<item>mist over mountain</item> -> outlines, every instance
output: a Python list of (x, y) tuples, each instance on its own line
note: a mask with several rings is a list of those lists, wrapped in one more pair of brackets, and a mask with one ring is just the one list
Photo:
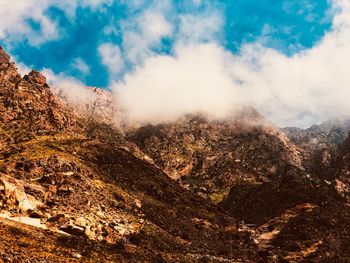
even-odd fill
[(47, 84), (45, 76), (35, 70), (22, 77), (6, 53), (0, 48), (0, 187), (0, 229), (2, 236), (0, 258), (5, 261), (46, 260), (53, 262), (140, 262), (330, 262), (337, 262), (350, 256), (348, 246), (350, 239), (349, 179), (348, 140), (345, 135), (349, 123), (345, 119), (333, 120), (304, 130), (293, 128), (279, 129), (251, 107), (243, 107), (229, 118), (215, 118), (203, 114), (182, 116), (175, 121), (144, 125), (140, 122), (121, 121), (125, 113), (113, 103), (113, 94), (94, 88), (84, 88), (86, 96), (76, 100), (62, 89), (52, 88)]
[[(46, 1), (37, 6), (33, 0), (25, 4), (9, 5), (1, 10), (4, 14), (0, 22), (1, 41), (20, 64), (22, 75), (34, 63), (47, 77), (50, 84), (54, 87), (66, 88), (75, 98), (86, 95), (81, 86), (100, 86), (92, 80), (100, 80), (104, 88), (112, 91), (116, 107), (121, 107), (131, 121), (154, 124), (165, 121), (172, 121), (186, 114), (207, 114), (217, 118), (228, 117), (242, 106), (251, 106), (279, 127), (294, 126), (303, 128), (340, 116), (349, 111), (347, 82), (347, 74), (349, 23), (349, 5), (346, 0), (310, 1), (303, 6), (296, 0), (287, 0), (269, 5), (238, 0), (232, 4), (210, 1), (190, 1), (186, 4), (169, 1), (160, 2), (149, 0), (126, 3), (122, 1)], [(56, 14), (62, 23), (57, 22), (52, 14)], [(78, 20), (86, 22), (86, 26), (79, 25)], [(11, 14), (11, 19), (6, 20), (6, 12)], [(265, 10), (265, 6), (270, 6), (272, 12)], [(32, 15), (24, 10), (35, 10)], [(18, 27), (11, 28), (16, 22)], [(279, 12), (281, 16), (273, 16)]]
[(165, 262), (245, 262), (249, 263), (348, 262), (350, 257), (350, 132), (348, 72), (350, 27), (350, 2), (346, 0), (221, 1), (89, 0), (0, 0), (0, 262)]

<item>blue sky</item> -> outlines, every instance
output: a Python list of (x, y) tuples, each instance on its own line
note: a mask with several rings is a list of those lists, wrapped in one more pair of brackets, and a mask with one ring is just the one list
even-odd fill
[[(258, 42), (290, 56), (302, 50), (311, 48), (331, 29), (333, 14), (329, 0), (240, 0), (222, 1), (218, 0), (198, 1), (181, 0), (175, 1), (132, 1), (114, 0), (78, 1), (73, 5), (60, 3), (54, 0), (50, 1), (40, 0), (25, 0), (34, 4), (28, 7), (26, 12), (8, 0), (0, 0), (0, 7), (11, 14), (11, 4), (14, 12), (26, 14), (14, 20), (12, 25), (0, 20), (0, 42), (18, 62), (37, 69), (50, 69), (56, 74), (62, 73), (67, 76), (72, 76), (88, 86), (108, 87), (113, 80), (121, 80), (124, 75), (143, 63), (147, 57), (158, 54), (172, 54), (180, 38), (182, 42), (190, 41), (197, 43), (216, 42), (234, 54), (239, 53), (242, 46), (250, 42)], [(149, 33), (140, 32), (148, 29), (143, 27), (149, 22), (157, 24)], [(202, 28), (198, 24), (205, 24), (204, 20), (210, 23)], [(205, 30), (192, 38), (196, 31)], [(148, 12), (154, 16), (143, 17)], [(184, 24), (192, 29), (183, 29)], [(105, 56), (103, 60), (102, 49)]]
[(117, 107), (122, 108), (129, 120), (156, 123), (173, 120), (185, 114), (202, 112), (216, 118), (231, 116), (243, 103), (252, 106), (278, 126), (291, 126), (306, 127), (350, 112), (349, 64), (350, 54), (350, 0), (186, 0), (0, 0), (0, 42), (16, 61), (21, 71), (25, 72), (33, 68), (40, 70), (46, 75), (52, 88), (64, 90), (76, 102), (82, 100), (85, 86), (95, 86), (111, 90)]

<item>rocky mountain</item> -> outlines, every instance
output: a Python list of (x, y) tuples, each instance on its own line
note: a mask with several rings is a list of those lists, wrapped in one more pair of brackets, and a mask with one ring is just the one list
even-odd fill
[[(323, 147), (314, 147), (307, 143), (294, 144), (282, 131), (263, 120), (261, 116), (248, 111), (243, 114), (255, 122), (238, 119), (215, 121), (196, 116), (189, 116), (174, 123), (143, 127), (129, 134), (129, 139), (134, 141), (149, 157), (171, 177), (179, 181), (182, 186), (220, 205), (235, 218), (242, 222), (241, 228), (250, 231), (253, 239), (260, 249), (260, 253), (269, 258), (269, 262), (278, 262), (282, 259), (286, 262), (326, 262), (330, 258), (336, 262), (339, 258), (347, 258), (350, 251), (347, 246), (349, 243), (348, 222), (349, 210), (346, 194), (349, 185), (340, 180), (339, 169), (339, 161), (348, 164), (340, 147), (328, 143)], [(348, 178), (347, 168), (342, 170), (342, 178)], [(315, 133), (314, 137), (323, 136)]]
[[(213, 262), (226, 258), (246, 260), (254, 258), (257, 254), (256, 246), (249, 237), (248, 232), (239, 232), (237, 221), (226, 213), (219, 207), (184, 189), (151, 163), (144, 159), (142, 154), (133, 143), (125, 140), (118, 131), (107, 125), (76, 114), (57, 99), (51, 92), (43, 76), (35, 70), (22, 78), (18, 73), (6, 54), (1, 50), (1, 77), (0, 94), (1, 124), (0, 189), (2, 218), (1, 222), (2, 240), (0, 247), (2, 260), (13, 262), (28, 260), (45, 260), (51, 262), (76, 261), (81, 260), (89, 262), (139, 262), (143, 261), (194, 262), (204, 258), (212, 258)], [(22, 226), (18, 221), (41, 227), (37, 229)], [(14, 242), (14, 232), (16, 236), (21, 242)], [(45, 246), (48, 241), (51, 245)]]
[(101, 123), (103, 123), (117, 127), (121, 126), (119, 121), (121, 112), (121, 110), (117, 107), (112, 95), (109, 91), (104, 90), (93, 87), (75, 87), (80, 90), (73, 92), (66, 87), (58, 87), (60, 86), (52, 88), (52, 93), (63, 102), (65, 103), (67, 107), (76, 114), (84, 118), (88, 118), (97, 120)]
[(302, 170), (302, 156), (299, 149), (291, 143), (283, 133), (277, 129), (272, 127), (253, 109), (245, 109), (242, 114), (245, 118), (236, 117), (230, 120), (209, 120), (202, 116), (188, 116), (174, 123), (162, 124), (154, 126), (150, 125), (143, 127), (129, 133), (128, 138), (133, 141), (161, 168), (172, 178), (179, 181), (184, 187), (193, 191), (216, 202), (222, 201), (228, 194), (233, 185), (244, 183), (260, 184), (280, 175), (289, 167), (294, 167)]
[[(124, 127), (114, 118), (120, 109), (115, 108), (110, 93), (96, 89), (88, 89), (88, 99), (76, 104), (65, 94), (49, 87), (44, 76), (35, 70), (23, 77), (19, 75), (9, 56), (0, 48), (0, 234), (0, 260), (6, 262), (304, 262), (346, 262), (350, 257), (350, 207), (348, 201), (350, 158), (349, 139), (337, 146), (325, 147), (322, 151), (305, 143), (298, 143), (292, 134), (274, 127), (249, 106), (228, 120), (213, 120), (205, 116), (186, 116), (174, 122), (139, 127), (135, 125)], [(322, 136), (317, 133), (312, 137)]]
[(305, 129), (298, 128), (294, 127), (287, 127), (282, 129), (285, 133), (295, 144), (300, 145), (306, 145), (315, 147), (325, 145), (323, 144), (332, 145), (338, 145), (343, 143), (346, 139), (348, 135), (348, 131), (350, 130), (350, 117), (340, 117), (329, 120), (318, 125), (314, 125), (309, 128)]

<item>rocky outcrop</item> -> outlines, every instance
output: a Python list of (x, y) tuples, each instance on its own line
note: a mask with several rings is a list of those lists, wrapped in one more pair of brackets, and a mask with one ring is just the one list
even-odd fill
[[(248, 233), (238, 231), (238, 222), (219, 207), (184, 189), (146, 158), (133, 142), (128, 141), (110, 125), (101, 120), (77, 114), (53, 95), (43, 76), (38, 71), (33, 71), (22, 78), (16, 71), (14, 64), (6, 61), (0, 71), (0, 144), (1, 202), (0, 213), (10, 214), (0, 220), (0, 230), (2, 237), (0, 244), (0, 260), (26, 261), (30, 254), (30, 260), (46, 260), (58, 263), (57, 258), (69, 258), (68, 263), (77, 260), (95, 262), (97, 258), (104, 262), (195, 262), (199, 255), (217, 260), (226, 260), (255, 261), (258, 252)], [(20, 224), (18, 218), (31, 218), (40, 219), (40, 226), (52, 232), (51, 236), (41, 230), (34, 230)], [(19, 248), (11, 231), (15, 231), (17, 239), (25, 241), (25, 248)], [(47, 248), (46, 242), (52, 246)]]
[[(284, 133), (266, 121), (253, 109), (245, 108), (231, 119), (215, 120), (201, 116), (187, 116), (176, 122), (140, 127), (130, 126), (121, 133), (111, 124), (118, 109), (104, 110), (114, 104), (110, 94), (97, 89), (89, 89), (87, 99), (75, 105), (65, 94), (55, 97), (43, 76), (35, 70), (22, 78), (7, 55), (0, 48), (0, 236), (0, 261), (17, 262), (35, 261), (62, 262), (305, 262), (340, 262), (349, 257), (350, 236), (348, 195), (349, 183), (349, 141), (340, 146), (312, 147), (309, 141), (313, 135), (303, 143), (288, 139)], [(293, 133), (302, 132), (294, 128)]]
[(0, 186), (1, 204), (1, 208), (9, 211), (13, 210), (16, 211), (18, 210), (22, 212), (35, 211), (41, 203), (35, 199), (35, 197), (31, 195), (26, 193), (25, 187), (30, 188), (30, 184), (25, 186), (23, 182), (10, 177), (0, 173)]
[(49, 134), (71, 126), (71, 115), (52, 94), (46, 82), (46, 78), (36, 71), (31, 72), (22, 78), (18, 73), (14, 65), (6, 57), (2, 59), (0, 69), (0, 136), (6, 136), (8, 141), (15, 141), (26, 140), (37, 134)]
[(1, 64), (5, 64), (10, 62), (10, 56), (5, 52), (1, 46), (0, 47), (0, 62)]
[(160, 167), (171, 177), (180, 181), (182, 185), (217, 202), (221, 201), (228, 193), (233, 186), (243, 182), (262, 183), (282, 174), (290, 167), (303, 170), (302, 157), (299, 149), (290, 142), (283, 133), (269, 124), (260, 116), (256, 119), (248, 119), (244, 120), (236, 118), (230, 120), (216, 121), (211, 121), (204, 117), (196, 117), (190, 116), (173, 123), (142, 127), (130, 133), (129, 138), (133, 141)]
[(306, 145), (304, 146), (315, 148), (319, 147), (339, 145), (343, 143), (346, 139), (350, 128), (350, 119), (346, 117), (342, 117), (329, 120), (318, 125), (314, 125), (307, 129), (303, 129), (292, 127), (287, 127), (282, 129), (285, 133), (290, 139), (294, 143), (301, 146)]

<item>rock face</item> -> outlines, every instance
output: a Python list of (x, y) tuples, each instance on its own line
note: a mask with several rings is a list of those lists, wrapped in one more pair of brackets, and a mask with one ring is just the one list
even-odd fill
[(26, 212), (29, 210), (34, 210), (41, 204), (31, 195), (26, 193), (23, 181), (21, 181), (5, 175), (0, 175), (0, 186), (2, 197), (3, 203), (0, 205), (4, 208), (5, 207), (9, 210), (14, 207), (18, 208), (21, 212)]
[[(349, 140), (335, 139), (335, 129), (327, 130), (327, 134), (291, 129), (284, 130), (290, 139), (279, 129), (270, 124), (252, 108), (244, 108), (241, 113), (228, 120), (211, 120), (202, 116), (187, 116), (177, 122), (139, 127), (125, 127), (125, 133), (120, 133), (113, 124), (119, 109), (109, 107), (114, 104), (110, 93), (90, 88), (86, 99), (76, 104), (67, 94), (51, 91), (44, 76), (35, 70), (21, 78), (7, 54), (0, 48), (0, 235), (0, 261), (11, 262), (41, 261), (56, 262), (345, 262), (350, 256), (350, 216), (349, 195), (350, 153)], [(313, 144), (314, 137), (325, 145)]]
[(23, 141), (29, 139), (34, 136), (40, 134), (47, 134), (62, 130), (70, 125), (70, 114), (63, 109), (57, 99), (54, 97), (46, 83), (46, 78), (36, 71), (33, 71), (22, 78), (18, 73), (13, 63), (6, 61), (6, 57), (2, 55), (3, 58), (0, 67), (0, 135), (7, 137), (9, 141)]
[[(347, 145), (337, 148), (333, 135), (326, 136), (322, 133), (313, 132), (304, 142), (298, 141), (289, 133), (290, 141), (281, 130), (268, 125), (262, 120), (256, 122), (260, 125), (252, 125), (242, 120), (210, 121), (204, 118), (191, 116), (174, 123), (143, 127), (129, 134), (129, 139), (133, 140), (151, 159), (171, 177), (177, 180), (185, 187), (196, 193), (217, 203), (233, 216), (243, 222), (242, 229), (250, 231), (253, 238), (263, 254), (272, 262), (300, 262), (307, 260), (314, 262), (321, 262), (330, 258), (336, 259), (349, 256), (349, 250), (341, 244), (349, 244), (348, 223), (345, 223), (350, 211), (347, 202), (347, 195), (350, 188), (348, 177)], [(323, 145), (314, 144), (312, 138), (323, 139)], [(326, 134), (334, 134), (335, 126)], [(334, 222), (344, 222), (340, 224)]]
[(303, 129), (292, 127), (288, 127), (282, 129), (286, 134), (295, 144), (300, 145), (306, 145), (309, 147), (318, 147), (326, 145), (339, 145), (343, 143), (346, 139), (348, 135), (348, 131), (350, 130), (350, 118), (344, 117), (332, 119), (318, 125), (314, 125), (307, 129)]
[(2, 64), (6, 64), (10, 62), (10, 56), (3, 50), (1, 46), (0, 47), (0, 63)]
[(221, 201), (228, 193), (232, 186), (243, 182), (262, 183), (280, 175), (287, 169), (292, 166), (298, 169), (302, 169), (302, 159), (299, 149), (291, 143), (283, 133), (277, 129), (267, 125), (260, 116), (255, 120), (255, 124), (242, 120), (211, 121), (203, 117), (189, 116), (175, 123), (143, 127), (129, 134), (129, 138), (135, 142), (149, 157), (171, 177), (178, 180), (186, 187), (217, 202)]
[[(74, 262), (78, 253), (80, 261), (95, 262), (97, 257), (101, 262), (194, 262), (211, 257), (213, 262), (228, 260), (255, 261), (259, 253), (248, 232), (238, 232), (238, 222), (219, 207), (191, 192), (184, 189), (151, 162), (143, 158), (144, 155), (133, 142), (128, 141), (111, 126), (92, 118), (73, 111), (53, 95), (45, 79), (40, 73), (33, 71), (22, 78), (7, 56), (2, 52), (0, 75), (0, 176), (0, 214), (5, 213), (5, 219), (0, 219), (0, 230), (2, 237), (0, 244), (1, 260), (16, 262), (24, 262), (28, 260), (45, 260), (51, 262)], [(40, 219), (40, 226), (44, 226), (53, 234), (18, 223), (30, 221), (27, 217)]]

